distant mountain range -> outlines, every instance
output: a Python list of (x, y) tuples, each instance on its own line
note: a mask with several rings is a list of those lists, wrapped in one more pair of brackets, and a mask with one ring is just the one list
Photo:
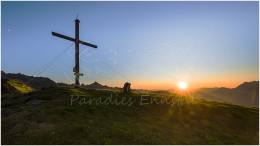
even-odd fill
[[(104, 85), (101, 84), (95, 81), (95, 82), (92, 83), (87, 85), (85, 84), (81, 84), (81, 86), (79, 87), (86, 89), (122, 89), (118, 87), (111, 87)], [(73, 84), (59, 83), (56, 84), (59, 86), (67, 87), (70, 86), (75, 86)]]
[[(68, 87), (73, 86), (73, 84), (59, 83), (57, 83), (48, 78), (44, 77), (39, 77), (29, 76), (19, 73), (6, 73), (3, 71), (1, 71), (2, 92), (3, 93), (26, 93), (35, 90), (39, 90), (45, 88), (53, 87), (58, 86), (64, 86)], [(113, 87), (109, 87), (105, 85), (101, 85), (100, 83), (96, 82), (93, 83), (88, 85), (81, 84), (81, 88), (90, 89), (119, 89), (121, 88)]]
[[(202, 88), (191, 94), (196, 97), (201, 98), (208, 100), (211, 100), (230, 103), (240, 105), (246, 106), (250, 106), (259, 107), (259, 81), (253, 81), (251, 82), (245, 82), (235, 88)], [(40, 77), (28, 76), (20, 73), (14, 74), (16, 73), (6, 73), (1, 71), (2, 94), (9, 93), (27, 93), (35, 90), (39, 90), (45, 88), (53, 87), (58, 86), (65, 86), (70, 87), (74, 84), (56, 83), (48, 78), (44, 77)], [(81, 84), (81, 88), (88, 89), (100, 89), (117, 90), (121, 90), (121, 88), (115, 87), (111, 87), (95, 82), (88, 85)]]
[(198, 90), (194, 93), (192, 94), (196, 97), (202, 98), (204, 99), (218, 101), (230, 103), (239, 105), (248, 106), (258, 107), (259, 105), (259, 81), (253, 81), (251, 82), (245, 82), (241, 84), (235, 88), (223, 88), (225, 87), (219, 88), (202, 88)]

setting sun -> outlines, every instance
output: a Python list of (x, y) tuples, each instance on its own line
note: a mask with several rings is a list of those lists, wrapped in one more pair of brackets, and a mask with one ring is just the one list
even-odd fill
[(187, 82), (183, 81), (179, 81), (178, 84), (178, 88), (182, 90), (186, 90), (188, 86)]

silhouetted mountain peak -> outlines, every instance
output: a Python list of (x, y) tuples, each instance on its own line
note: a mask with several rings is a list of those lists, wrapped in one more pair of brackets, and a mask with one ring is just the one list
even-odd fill
[(247, 106), (253, 106), (258, 107), (259, 95), (259, 81), (254, 81), (250, 82), (245, 82), (241, 84), (235, 88), (203, 88), (194, 93), (195, 96), (211, 100), (228, 102), (229, 103), (242, 105)]
[(259, 89), (259, 81), (254, 81), (250, 82), (245, 82), (241, 84), (234, 89), (242, 91), (251, 90), (255, 90)]
[(92, 83), (88, 85), (84, 85), (83, 87), (85, 88), (92, 89), (102, 89), (107, 88), (107, 87), (95, 81), (95, 82)]

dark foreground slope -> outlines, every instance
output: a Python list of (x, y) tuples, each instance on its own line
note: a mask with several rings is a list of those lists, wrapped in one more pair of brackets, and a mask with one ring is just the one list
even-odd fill
[[(134, 103), (124, 101), (125, 105), (117, 105), (113, 104), (105, 105), (100, 102), (107, 98), (114, 97), (110, 99), (120, 99), (124, 96), (118, 92), (112, 91), (100, 91), (69, 88), (51, 88), (37, 91), (28, 94), (2, 97), (2, 144), (258, 144), (258, 108), (250, 108), (214, 102), (211, 102), (184, 97), (177, 96), (166, 92), (148, 92), (144, 93), (138, 92), (133, 93), (125, 99), (134, 99)], [(173, 100), (172, 104), (159, 104), (158, 99), (164, 99), (170, 96)], [(75, 96), (71, 106), (71, 95), (77, 95), (81, 95), (80, 100), (76, 100)], [(158, 104), (147, 104), (152, 99)], [(140, 105), (141, 100), (145, 105)], [(98, 99), (102, 96), (100, 101), (94, 99)], [(150, 95), (144, 97), (140, 95)]]

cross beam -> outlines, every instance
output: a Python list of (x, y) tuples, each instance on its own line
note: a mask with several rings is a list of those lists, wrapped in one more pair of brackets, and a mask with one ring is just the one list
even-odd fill
[[(75, 42), (75, 39), (71, 37), (67, 36), (54, 32), (52, 32), (52, 35), (58, 37), (68, 40)], [(79, 40), (79, 42), (80, 44), (88, 46), (93, 48), (97, 48), (97, 46), (90, 43), (89, 43)]]
[(79, 24), (80, 22), (77, 18), (75, 21), (75, 38), (70, 37), (65, 35), (54, 32), (52, 32), (52, 35), (58, 37), (71, 41), (75, 43), (75, 67), (73, 69), (75, 77), (75, 85), (78, 86), (80, 85), (79, 78), (80, 75), (84, 75), (82, 74), (80, 74), (79, 61), (79, 44), (85, 45), (93, 48), (97, 48), (97, 46), (93, 44), (83, 41), (79, 39)]

